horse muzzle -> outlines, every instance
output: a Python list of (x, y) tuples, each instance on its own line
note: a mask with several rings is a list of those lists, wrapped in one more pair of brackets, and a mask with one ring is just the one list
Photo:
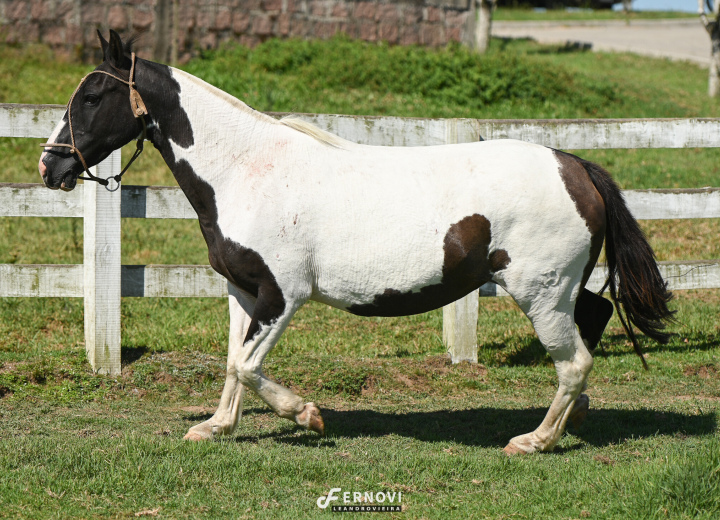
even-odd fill
[[(38, 167), (41, 177), (46, 187), (55, 190), (60, 189), (64, 191), (71, 191), (77, 186), (77, 178), (80, 172), (74, 170), (77, 170), (76, 164), (65, 164), (67, 159), (59, 161), (57, 165), (52, 165), (52, 170), (45, 162), (45, 157), (49, 155), (44, 153), (39, 162)], [(53, 170), (64, 172), (59, 175), (53, 175)]]

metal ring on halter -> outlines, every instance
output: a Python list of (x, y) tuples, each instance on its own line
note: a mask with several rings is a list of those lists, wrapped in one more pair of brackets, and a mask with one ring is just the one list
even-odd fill
[[(121, 181), (116, 179), (115, 176), (110, 176), (105, 179), (106, 183), (108, 184), (104, 184), (105, 189), (110, 192), (114, 192), (118, 190), (119, 189), (121, 185)], [(117, 183), (115, 187), (116, 188), (110, 188), (110, 181), (113, 180)]]

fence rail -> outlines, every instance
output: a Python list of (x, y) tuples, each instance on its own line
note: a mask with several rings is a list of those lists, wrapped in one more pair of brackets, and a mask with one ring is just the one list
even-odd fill
[[(112, 375), (120, 373), (120, 297), (221, 297), (227, 295), (227, 282), (208, 266), (170, 265), (120, 266), (120, 218), (153, 218), (196, 219), (196, 214), (179, 188), (152, 186), (124, 186), (117, 192), (111, 193), (95, 183), (81, 184), (72, 192), (52, 191), (39, 184), (0, 184), (0, 217), (54, 216), (84, 219), (84, 265), (0, 265), (0, 297), (83, 297), (85, 301), (85, 330), (87, 355), (95, 370)], [(507, 120), (429, 119), (303, 114), (303, 118), (342, 137), (364, 144), (417, 146), (476, 141), (482, 139), (515, 138), (563, 149), (720, 147), (720, 119), (574, 120)], [(677, 190), (628, 190), (624, 194), (632, 213), (639, 219), (675, 219), (720, 218), (720, 188)], [(444, 337), (454, 361), (477, 360), (476, 332), (479, 296), (494, 296), (504, 293), (495, 284), (487, 284), (478, 291), (446, 307), (444, 313)], [(0, 105), (0, 137), (47, 137), (63, 114), (64, 107), (53, 105)], [(659, 263), (661, 272), (673, 290), (720, 288), (720, 260)], [(95, 168), (104, 176), (120, 172), (120, 153), (116, 152)], [(599, 290), (605, 279), (603, 266), (597, 266), (589, 282), (589, 288)]]
[[(720, 188), (701, 188), (699, 189), (678, 189), (624, 190), (624, 197), (635, 218), (643, 220), (672, 219), (720, 218)], [(43, 184), (28, 184), (0, 183), (0, 217), (28, 217), (32, 216), (83, 217), (83, 184), (79, 184), (73, 192), (50, 191)], [(179, 187), (123, 185), (121, 189), (121, 218), (181, 219), (197, 219), (196, 214)]]

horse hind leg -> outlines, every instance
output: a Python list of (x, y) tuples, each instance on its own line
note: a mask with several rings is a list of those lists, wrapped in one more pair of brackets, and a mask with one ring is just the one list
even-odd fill
[[(565, 289), (558, 287), (536, 293), (531, 301), (517, 301), (521, 308), (531, 320), (540, 340), (554, 361), (559, 382), (557, 393), (543, 421), (537, 429), (532, 432), (512, 438), (504, 450), (507, 454), (528, 453), (552, 450), (560, 439), (593, 365), (593, 360), (575, 324), (573, 312), (575, 302), (571, 301), (569, 294), (573, 291), (566, 285)], [(578, 404), (582, 404), (582, 397)]]

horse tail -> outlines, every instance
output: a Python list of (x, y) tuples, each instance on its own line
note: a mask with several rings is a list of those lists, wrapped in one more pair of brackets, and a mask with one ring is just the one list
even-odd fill
[(661, 343), (667, 343), (671, 335), (664, 331), (666, 324), (672, 322), (675, 311), (669, 311), (667, 304), (673, 297), (659, 271), (655, 255), (644, 233), (628, 209), (620, 189), (608, 172), (601, 167), (588, 161), (580, 160), (595, 187), (604, 201), (606, 214), (605, 250), (608, 273), (608, 278), (600, 294), (608, 287), (622, 324), (633, 344), (635, 351), (641, 358), (644, 368), (648, 367), (633, 331), (632, 324), (651, 338)]

